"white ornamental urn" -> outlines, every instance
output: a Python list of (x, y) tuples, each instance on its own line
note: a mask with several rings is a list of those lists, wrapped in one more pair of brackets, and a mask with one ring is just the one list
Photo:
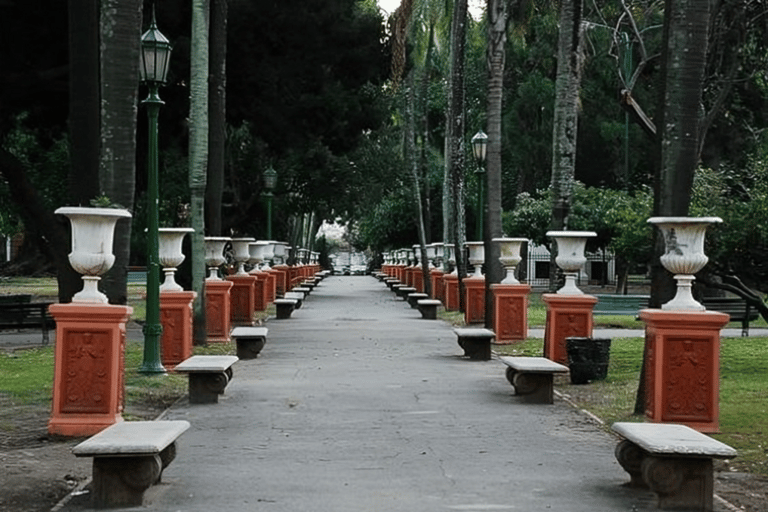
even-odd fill
[(433, 258), (434, 267), (442, 267), (442, 263), (444, 255), (444, 244), (440, 242), (432, 244), (434, 253)]
[(472, 277), (478, 278), (482, 277), (482, 265), (485, 259), (484, 252), (484, 243), (479, 241), (474, 242), (466, 242), (465, 244), (469, 250), (469, 255), (468, 259), (470, 264), (474, 265), (474, 273)]
[(72, 297), (72, 301), (82, 303), (108, 303), (107, 296), (98, 290), (98, 283), (101, 275), (105, 273), (113, 266), (115, 259), (113, 252), (114, 229), (117, 221), (122, 218), (130, 218), (131, 214), (124, 209), (81, 207), (60, 207), (54, 213), (66, 216), (71, 221), (71, 240), (72, 250), (68, 256), (70, 264), (78, 273), (82, 274), (83, 289)]
[(238, 266), (237, 268), (236, 275), (247, 275), (245, 269), (245, 265), (250, 259), (250, 252), (249, 245), (256, 240), (253, 238), (233, 238), (231, 241), (235, 260)]
[(506, 272), (506, 276), (499, 284), (520, 284), (515, 275), (515, 270), (521, 259), (521, 248), (524, 243), (529, 241), (525, 238), (493, 238), (492, 242), (498, 244), (500, 252), (499, 261), (505, 268)]
[(416, 244), (412, 246), (412, 251), (413, 257), (414, 267), (420, 267), (419, 263), (421, 259), (421, 246), (417, 244)]
[(674, 274), (674, 278), (677, 282), (677, 291), (674, 298), (661, 306), (661, 310), (673, 310), (704, 311), (705, 307), (694, 299), (692, 293), (692, 284), (695, 279), (694, 274), (703, 268), (708, 262), (708, 258), (704, 253), (704, 243), (706, 231), (708, 225), (723, 222), (720, 217), (653, 217), (647, 221), (655, 225), (661, 230), (665, 245), (665, 253), (660, 259), (663, 266), (669, 271)]
[(260, 264), (264, 261), (264, 252), (266, 248), (266, 243), (263, 241), (257, 241), (255, 242), (250, 242), (248, 248), (249, 246), (249, 263), (254, 266), (251, 272), (254, 273), (258, 272)]
[(183, 291), (183, 287), (175, 282), (175, 273), (179, 265), (184, 261), (185, 257), (182, 251), (182, 246), (183, 240), (187, 233), (195, 232), (193, 228), (159, 228), (158, 234), (159, 240), (159, 259), (165, 274), (165, 278), (163, 283), (160, 287), (160, 292)]
[(287, 243), (283, 242), (276, 242), (274, 248), (274, 255), (276, 264), (284, 264), (286, 257), (286, 251)]
[(209, 270), (208, 280), (221, 280), (218, 274), (218, 268), (227, 261), (223, 253), (226, 245), (231, 239), (228, 237), (205, 237), (205, 260)]
[(557, 244), (557, 251), (556, 264), (562, 269), (565, 276), (565, 285), (557, 291), (557, 294), (564, 295), (583, 295), (583, 292), (576, 285), (576, 280), (579, 270), (586, 264), (585, 248), (587, 239), (598, 236), (595, 232), (577, 231), (550, 231), (545, 234), (549, 237), (554, 238)]

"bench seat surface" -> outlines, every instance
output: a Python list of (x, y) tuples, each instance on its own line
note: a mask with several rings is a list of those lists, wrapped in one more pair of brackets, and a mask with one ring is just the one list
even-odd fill
[(223, 355), (219, 356), (213, 355), (196, 355), (184, 361), (175, 367), (174, 371), (182, 373), (187, 372), (221, 372), (225, 371), (236, 362), (240, 359), (236, 356)]
[(479, 328), (455, 328), (454, 331), (459, 337), (464, 338), (482, 338), (495, 337), (495, 333), (489, 329)]
[(737, 456), (737, 451), (731, 447), (691, 428), (684, 425), (656, 423), (640, 423), (618, 422), (613, 424), (612, 429), (626, 439), (634, 443), (650, 453), (657, 454), (697, 457), (730, 458)]
[(73, 454), (79, 457), (92, 456), (129, 456), (141, 454), (158, 454), (172, 443), (191, 426), (188, 421), (182, 420), (173, 421), (149, 421), (121, 422), (111, 426), (76, 446), (72, 450)]
[(305, 297), (303, 293), (291, 292), (287, 292), (284, 294), (284, 298), (287, 299), (301, 300)]
[(268, 333), (268, 328), (264, 327), (255, 327), (239, 326), (241, 327), (236, 327), (231, 331), (230, 336), (235, 338), (240, 337), (262, 337), (266, 338)]
[(273, 304), (280, 305), (293, 305), (297, 304), (298, 300), (299, 299), (287, 298), (284, 298), (280, 299), (276, 299)]
[(440, 300), (432, 299), (421, 299), (417, 301), (418, 305), (425, 306), (438, 306), (443, 304)]
[(500, 359), (503, 363), (517, 371), (528, 373), (566, 373), (569, 371), (567, 367), (543, 357), (515, 356), (501, 356)]

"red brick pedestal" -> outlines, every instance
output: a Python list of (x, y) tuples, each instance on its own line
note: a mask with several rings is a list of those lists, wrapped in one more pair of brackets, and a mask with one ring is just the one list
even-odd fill
[(528, 298), (531, 288), (529, 284), (491, 284), (494, 300), (494, 331), (496, 335), (496, 344), (507, 344), (513, 341), (518, 341), (526, 339), (528, 326), (527, 320)]
[(253, 316), (255, 309), (255, 284), (258, 278), (249, 274), (235, 274), (227, 277), (227, 280), (233, 283), (230, 293), (230, 317), (232, 325), (249, 326), (253, 326)]
[(416, 289), (417, 293), (423, 293), (424, 291), (423, 269), (420, 267), (413, 267), (411, 277), (412, 275), (412, 286)]
[(465, 291), (465, 324), (471, 324), (484, 323), (485, 319), (485, 277), (469, 277), (463, 280)]
[(265, 311), (268, 306), (268, 296), (267, 292), (268, 274), (257, 270), (251, 270), (250, 275), (256, 278), (254, 285), (254, 311)]
[(230, 341), (231, 314), (230, 295), (230, 291), (233, 286), (231, 281), (211, 279), (205, 280), (206, 306), (206, 316), (207, 342), (212, 343), (221, 343)]
[(56, 322), (55, 364), (53, 387), (52, 413), (48, 425), (48, 433), (56, 435), (78, 437), (92, 436), (111, 425), (124, 420), (121, 415), (124, 402), (124, 358), (126, 334), (126, 323), (133, 311), (132, 307), (93, 303), (52, 304), (49, 309)]
[(170, 371), (179, 363), (192, 356), (193, 350), (193, 302), (198, 294), (193, 291), (172, 291), (160, 292), (160, 313), (163, 329), (161, 341), (161, 361), (163, 366)]
[(588, 295), (573, 295), (545, 294), (541, 297), (547, 306), (544, 346), (544, 357), (561, 364), (568, 365), (568, 360), (566, 348), (566, 338), (573, 337), (592, 337), (593, 321), (592, 311), (598, 300), (596, 297)]
[(430, 274), (432, 295), (431, 298), (434, 299), (439, 300), (445, 304), (444, 291), (444, 280), (443, 282), (444, 273), (442, 270), (436, 269), (431, 269)]
[(262, 270), (266, 278), (265, 286), (267, 298), (267, 305), (273, 303), (276, 298), (276, 289), (277, 273), (271, 269), (267, 270)]
[(288, 290), (288, 279), (290, 267), (280, 264), (282, 265), (275, 265), (272, 269), (277, 272), (276, 291), (276, 295), (281, 298), (285, 296), (284, 295)]
[(458, 276), (455, 274), (445, 274), (443, 278), (445, 298), (444, 304), (447, 311), (458, 311), (460, 306), (459, 297)]
[(729, 320), (729, 315), (717, 312), (669, 311), (657, 309), (647, 309), (640, 312), (640, 318), (646, 323), (646, 418), (653, 422), (671, 422), (684, 424), (701, 432), (713, 433), (719, 430), (719, 364), (720, 330)]

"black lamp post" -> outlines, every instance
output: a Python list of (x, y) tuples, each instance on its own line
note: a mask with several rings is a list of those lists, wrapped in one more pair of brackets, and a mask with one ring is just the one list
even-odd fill
[(147, 85), (149, 92), (147, 98), (142, 103), (146, 105), (149, 123), (148, 136), (148, 179), (147, 202), (147, 265), (148, 269), (147, 282), (146, 321), (143, 329), (144, 337), (144, 347), (143, 362), (139, 369), (141, 373), (153, 374), (166, 373), (160, 358), (160, 338), (162, 334), (162, 326), (160, 322), (160, 295), (159, 228), (158, 129), (158, 116), (160, 107), (163, 103), (158, 94), (158, 89), (166, 80), (171, 49), (170, 43), (157, 28), (153, 6), (152, 18), (149, 30), (141, 36), (141, 46), (140, 79)]
[(485, 170), (483, 165), (486, 158), (488, 136), (480, 129), (471, 140), (474, 156), (478, 165), (476, 172), (478, 179), (478, 208), (476, 226), (476, 240), (483, 240), (484, 195), (485, 175)]
[(272, 222), (273, 190), (277, 183), (277, 172), (271, 167), (264, 172), (264, 185), (267, 190), (266, 194), (267, 200), (267, 239), (272, 241)]

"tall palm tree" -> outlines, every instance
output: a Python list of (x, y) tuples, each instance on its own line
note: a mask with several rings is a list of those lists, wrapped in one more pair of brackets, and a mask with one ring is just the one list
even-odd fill
[[(560, 8), (560, 25), (558, 43), (558, 54), (555, 92), (551, 186), (553, 197), (552, 230), (562, 230), (567, 228), (575, 169), (578, 117), (578, 101), (581, 73), (581, 62), (583, 54), (582, 22), (583, 0), (562, 0)], [(554, 289), (555, 261), (555, 251), (553, 249), (550, 276), (550, 287)]]
[(205, 306), (204, 302), (205, 294), (204, 282), (205, 276), (205, 244), (204, 240), (205, 232), (204, 207), (207, 177), (208, 145), (208, 116), (209, 30), (209, 0), (192, 0), (190, 97), (189, 183), (191, 198), (191, 227), (195, 230), (191, 235), (192, 249), (191, 259), (192, 267), (192, 288), (198, 295), (194, 305), (194, 343), (199, 345), (206, 343)]
[[(133, 210), (136, 170), (135, 160), (136, 148), (136, 135), (140, 40), (142, 16), (142, 0), (101, 0), (100, 28), (101, 54), (101, 151), (99, 179), (102, 192), (114, 202), (128, 209)], [(127, 304), (127, 268), (129, 260), (132, 222), (118, 222), (115, 229), (114, 245), (115, 263), (102, 282), (111, 303)]]
[(211, 0), (210, 23), (210, 80), (209, 95), (210, 99), (209, 110), (210, 129), (209, 134), (209, 153), (207, 175), (205, 221), (210, 235), (217, 236), (222, 234), (221, 204), (224, 185), (225, 152), (226, 140), (226, 48), (228, 0)]
[(487, 182), (485, 203), (487, 208), (483, 237), (486, 260), (485, 326), (493, 328), (493, 296), (490, 285), (496, 283), (500, 283), (503, 278), (503, 269), (499, 261), (500, 250), (491, 240), (502, 236), (502, 182), (501, 178), (502, 164), (501, 152), (502, 148), (501, 136), (503, 103), (503, 81), (507, 24), (507, 0), (488, 0), (487, 5), (488, 27), (488, 46), (487, 51), (488, 75), (487, 125), (488, 141), (486, 167), (486, 176)]

